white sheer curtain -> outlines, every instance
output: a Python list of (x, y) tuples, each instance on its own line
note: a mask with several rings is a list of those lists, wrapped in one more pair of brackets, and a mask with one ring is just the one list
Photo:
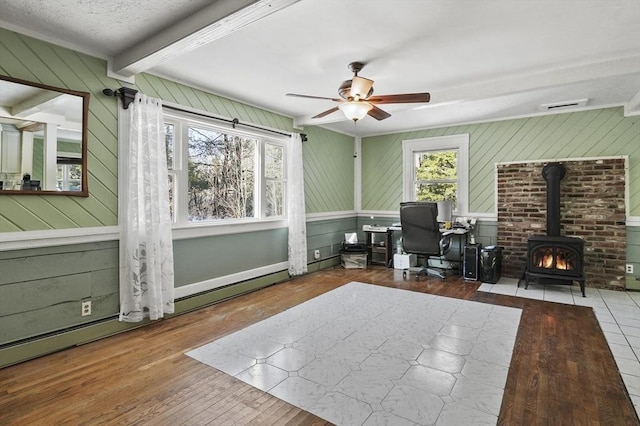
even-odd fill
[(302, 148), (302, 142), (300, 134), (294, 133), (288, 145), (287, 162), (288, 168), (287, 191), (288, 200), (287, 207), (287, 214), (289, 223), (288, 238), (288, 248), (289, 274), (292, 276), (303, 274), (307, 272), (307, 255), (306, 222), (304, 192), (304, 182)]
[(174, 274), (172, 241), (164, 126), (161, 101), (138, 93), (128, 109), (129, 129), (129, 139), (125, 149), (119, 155), (124, 157), (121, 163), (126, 175), (124, 185), (120, 187), (122, 205), (120, 211), (121, 234), (120, 249), (120, 321), (137, 322), (147, 317), (153, 320), (161, 318), (166, 314), (174, 312)]

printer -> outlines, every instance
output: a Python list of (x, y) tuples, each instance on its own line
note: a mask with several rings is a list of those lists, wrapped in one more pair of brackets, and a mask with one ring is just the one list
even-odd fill
[(344, 252), (353, 253), (362, 253), (366, 251), (366, 244), (363, 242), (358, 242), (357, 237), (357, 233), (345, 233), (345, 239), (342, 243), (341, 252), (346, 253)]

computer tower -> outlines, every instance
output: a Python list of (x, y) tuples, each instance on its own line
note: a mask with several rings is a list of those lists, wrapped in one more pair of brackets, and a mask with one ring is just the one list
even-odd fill
[(497, 283), (501, 276), (501, 266), (502, 248), (497, 246), (488, 246), (481, 249), (480, 256), (480, 277), (483, 282), (491, 283), (493, 284)]
[(464, 245), (463, 260), (463, 278), (466, 280), (479, 280), (479, 264), (480, 246), (481, 245), (477, 244)]

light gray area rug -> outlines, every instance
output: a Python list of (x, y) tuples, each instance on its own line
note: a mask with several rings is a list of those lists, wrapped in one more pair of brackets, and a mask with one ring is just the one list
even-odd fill
[(191, 351), (187, 355), (337, 425), (492, 425), (496, 424), (521, 313), (520, 309), (492, 305), (361, 283), (352, 282), (260, 322)]

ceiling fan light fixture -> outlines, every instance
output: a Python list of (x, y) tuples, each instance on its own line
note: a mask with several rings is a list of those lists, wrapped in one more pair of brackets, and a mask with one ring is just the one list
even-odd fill
[(372, 90), (373, 80), (372, 80), (357, 76), (354, 76), (351, 82), (350, 93), (350, 97), (354, 98), (364, 99), (371, 95)]
[(356, 121), (362, 119), (373, 107), (370, 103), (363, 101), (350, 101), (340, 104), (338, 107), (345, 115), (348, 119)]

